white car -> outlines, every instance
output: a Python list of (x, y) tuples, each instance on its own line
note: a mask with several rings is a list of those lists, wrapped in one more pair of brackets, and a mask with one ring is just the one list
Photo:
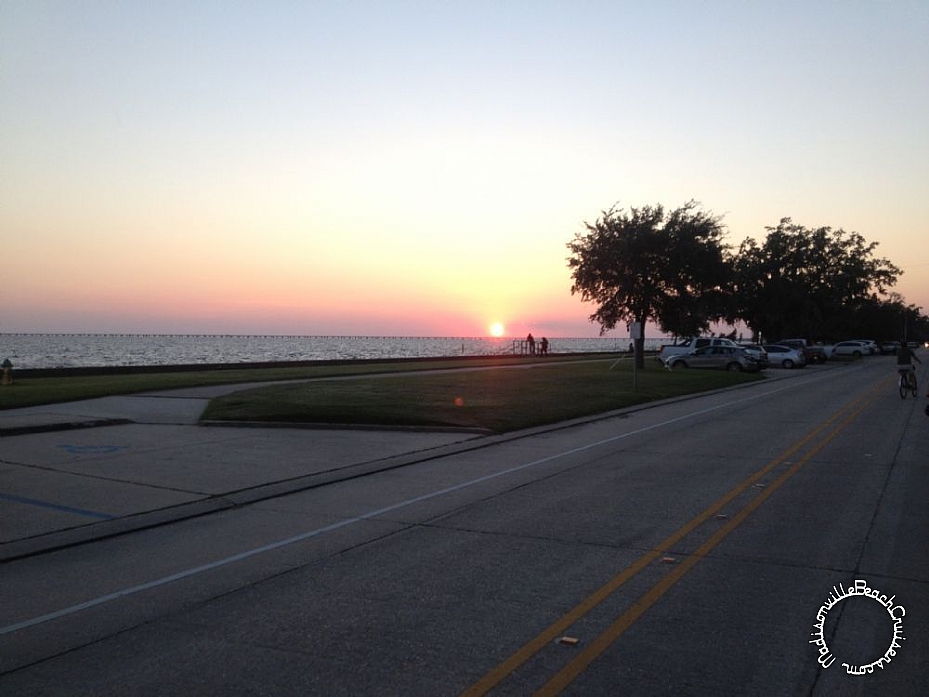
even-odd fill
[(788, 369), (798, 367), (802, 367), (806, 365), (806, 358), (803, 352), (795, 348), (789, 346), (773, 344), (768, 344), (763, 346), (767, 354), (769, 365), (773, 367), (780, 367)]
[(871, 355), (871, 348), (863, 341), (853, 340), (855, 341), (845, 341), (835, 344), (832, 350), (832, 356), (851, 356), (856, 358), (860, 358), (867, 355)]
[(873, 340), (851, 340), (853, 341), (857, 341), (865, 345), (871, 355), (876, 355), (880, 353), (880, 348), (877, 342)]

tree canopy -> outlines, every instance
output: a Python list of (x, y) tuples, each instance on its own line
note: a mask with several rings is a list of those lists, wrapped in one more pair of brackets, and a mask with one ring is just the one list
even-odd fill
[(729, 320), (743, 320), (752, 331), (774, 340), (789, 336), (822, 339), (853, 335), (859, 309), (877, 304), (902, 272), (886, 259), (873, 257), (878, 243), (867, 243), (859, 233), (827, 228), (808, 229), (784, 217), (776, 227), (767, 227), (767, 238), (760, 244), (752, 238), (744, 239), (733, 261), (732, 303), (729, 313)]
[[(755, 336), (771, 340), (792, 337), (827, 341), (856, 336), (901, 337), (906, 330), (919, 336), (929, 330), (929, 321), (916, 306), (907, 306), (898, 294), (888, 295), (902, 271), (885, 258), (874, 256), (878, 243), (868, 243), (860, 233), (825, 227), (809, 229), (784, 217), (777, 226), (767, 228), (763, 243), (747, 237), (734, 254), (725, 242), (721, 220), (692, 201), (667, 213), (662, 205), (625, 209), (613, 206), (568, 243), (573, 293), (597, 305), (589, 320), (601, 324), (601, 335), (621, 322), (656, 323), (662, 331), (675, 336), (692, 336), (707, 331), (712, 323), (724, 319), (731, 324), (744, 322)], [(641, 365), (642, 351), (639, 345), (636, 356)]]
[[(662, 330), (677, 335), (697, 334), (709, 328), (710, 322), (722, 316), (725, 309), (721, 299), (730, 273), (723, 242), (724, 230), (719, 218), (701, 209), (695, 201), (691, 201), (667, 213), (662, 205), (625, 209), (614, 207), (604, 212), (593, 224), (585, 222), (586, 232), (578, 233), (568, 245), (571, 255), (567, 261), (573, 277), (572, 294), (580, 293), (583, 300), (598, 303), (590, 319), (601, 324), (601, 334), (623, 322), (656, 322)], [(641, 366), (643, 353), (640, 345), (635, 353)]]

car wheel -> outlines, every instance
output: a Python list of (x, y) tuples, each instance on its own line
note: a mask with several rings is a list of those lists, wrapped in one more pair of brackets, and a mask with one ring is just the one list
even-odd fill
[(735, 362), (728, 364), (727, 369), (730, 372), (742, 372), (742, 366), (738, 363)]
[(782, 367), (786, 369), (792, 369), (794, 366), (794, 362), (790, 359), (785, 359), (782, 363)]
[(857, 350), (853, 352), (853, 354), (854, 358), (858, 359), (862, 358), (862, 352)]
[(689, 367), (686, 361), (680, 360), (672, 364), (672, 369), (686, 369)]

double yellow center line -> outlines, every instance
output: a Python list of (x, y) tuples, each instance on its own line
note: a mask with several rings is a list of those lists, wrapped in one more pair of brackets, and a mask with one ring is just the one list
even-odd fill
[(460, 697), (478, 697), (484, 695), (536, 654), (553, 643), (575, 623), (700, 526), (716, 515), (741, 494), (807, 447), (805, 454), (787, 469), (735, 514), (695, 551), (687, 556), (582, 650), (558, 673), (535, 693), (535, 697), (549, 697), (558, 694), (575, 679), (692, 568), (745, 520), (781, 486), (797, 472), (856, 418), (872, 398), (872, 390), (867, 395), (841, 409), (810, 433), (723, 496), (701, 513), (664, 540), (653, 550), (645, 554), (573, 608), (462, 693)]

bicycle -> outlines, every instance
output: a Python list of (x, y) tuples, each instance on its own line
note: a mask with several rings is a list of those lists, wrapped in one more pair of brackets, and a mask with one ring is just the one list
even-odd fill
[(912, 392), (914, 398), (918, 398), (918, 390), (915, 366), (911, 366), (907, 367), (902, 367), (898, 369), (899, 375), (899, 394), (902, 399), (906, 399), (908, 392)]

